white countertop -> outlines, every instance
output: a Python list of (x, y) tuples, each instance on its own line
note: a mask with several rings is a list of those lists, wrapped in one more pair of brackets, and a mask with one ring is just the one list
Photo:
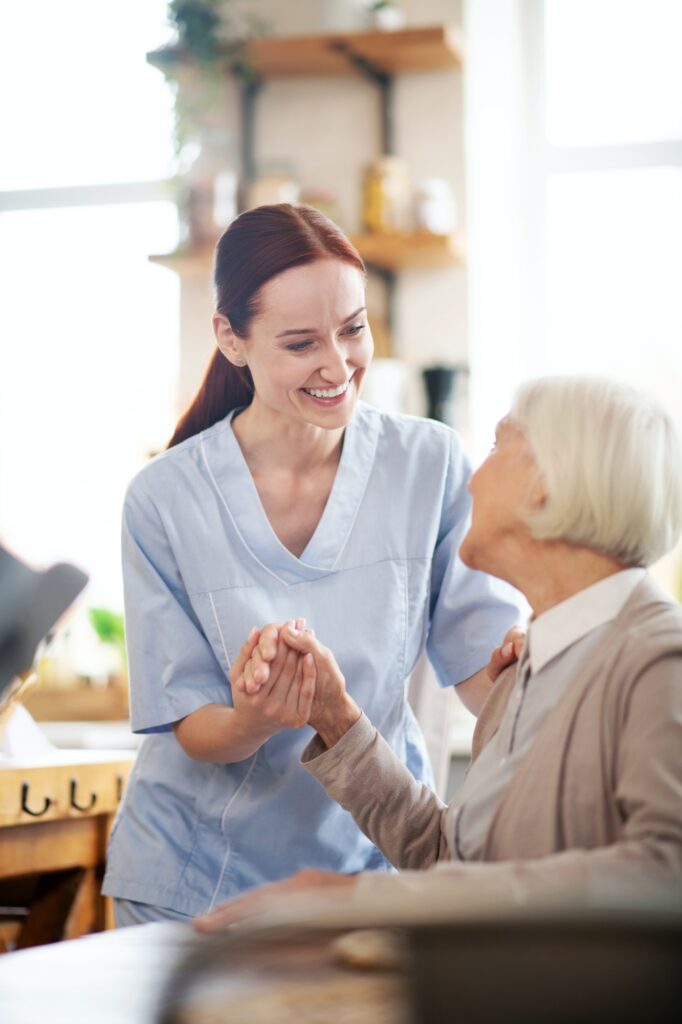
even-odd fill
[(143, 737), (131, 733), (130, 724), (126, 719), (122, 721), (105, 721), (41, 722), (37, 723), (50, 742), (59, 748), (101, 750), (137, 750)]

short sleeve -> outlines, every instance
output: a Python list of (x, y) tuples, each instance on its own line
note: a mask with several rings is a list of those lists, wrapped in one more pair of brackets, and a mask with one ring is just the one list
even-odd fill
[(439, 537), (433, 560), (431, 582), (431, 618), (426, 650), (441, 686), (457, 684), (467, 679), (488, 664), (491, 654), (509, 628), (521, 621), (522, 597), (511, 586), (485, 573), (467, 568), (458, 556), (459, 547), (469, 527), (471, 503), (467, 488), (472, 469), (457, 436), (453, 431), (444, 495)]
[(127, 648), (130, 686), (132, 731), (140, 733), (167, 731), (177, 721), (208, 703), (232, 704), (230, 686), (197, 619), (186, 592), (160, 516), (151, 498), (136, 488), (134, 482), (127, 494), (123, 512), (122, 537), (122, 554)]

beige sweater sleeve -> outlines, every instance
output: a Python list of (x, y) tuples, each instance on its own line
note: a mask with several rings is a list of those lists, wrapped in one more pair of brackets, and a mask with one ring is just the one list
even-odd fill
[(572, 893), (576, 900), (588, 904), (626, 896), (682, 899), (682, 656), (666, 656), (648, 666), (632, 689), (614, 766), (615, 797), (623, 818), (621, 834), (611, 845), (589, 849), (567, 849), (536, 859), (512, 859), (491, 863), (464, 863), (455, 861), (439, 864), (429, 872), (408, 871), (396, 877), (371, 872), (360, 875), (354, 898), (361, 902), (370, 896), (377, 899), (401, 894), (421, 900), (457, 900), (473, 897), (476, 892), (524, 903), (533, 897)]
[[(303, 754), (304, 765), (352, 815), (362, 830), (402, 872), (397, 876), (376, 872), (359, 874), (354, 901), (400, 897), (455, 905), (478, 894), (523, 903), (538, 896), (572, 893), (575, 899), (588, 904), (628, 895), (682, 894), (682, 655), (668, 655), (648, 664), (631, 690), (616, 747), (617, 753), (613, 767), (614, 797), (623, 820), (618, 836), (610, 845), (586, 849), (564, 849), (533, 860), (513, 857), (513, 836), (509, 836), (509, 859), (487, 863), (450, 860), (442, 828), (446, 808), (435, 795), (415, 780), (364, 715), (335, 746), (326, 752), (316, 736)], [(563, 813), (572, 814), (569, 797)]]
[(442, 830), (446, 807), (430, 789), (416, 780), (364, 714), (332, 748), (327, 751), (317, 735), (303, 752), (302, 762), (307, 771), (323, 785), (329, 796), (351, 813), (358, 826), (394, 866), (401, 869), (425, 869), (450, 856)]

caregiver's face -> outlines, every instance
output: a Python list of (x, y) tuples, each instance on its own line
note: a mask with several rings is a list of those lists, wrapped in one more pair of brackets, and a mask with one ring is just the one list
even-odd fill
[(364, 277), (358, 269), (342, 261), (329, 258), (285, 271), (265, 284), (259, 295), (260, 314), (253, 319), (248, 339), (244, 344), (243, 353), (254, 380), (254, 401), (274, 411), (328, 429), (343, 427), (350, 421), (356, 406), (361, 384), (373, 352), (373, 341), (366, 314)]
[(521, 542), (528, 539), (529, 533), (522, 514), (543, 498), (541, 481), (532, 451), (521, 430), (507, 417), (496, 426), (495, 444), (489, 455), (472, 477), (468, 486), (472, 499), (472, 523), (460, 546), (460, 557), (469, 567), (502, 576), (511, 556), (518, 553)]

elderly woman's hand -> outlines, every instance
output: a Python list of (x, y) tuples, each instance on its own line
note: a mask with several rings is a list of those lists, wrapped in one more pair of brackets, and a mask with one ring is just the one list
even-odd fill
[[(302, 683), (306, 681), (306, 699), (309, 686), (313, 687), (314, 693), (310, 704), (309, 723), (317, 731), (326, 747), (332, 747), (360, 717), (361, 710), (346, 691), (345, 680), (331, 651), (319, 642), (311, 629), (300, 628), (303, 620), (295, 620), (280, 627), (269, 625), (261, 631), (260, 638), (265, 634), (268, 644), (275, 634), (277, 638), (274, 652), (268, 648), (267, 654), (275, 657), (267, 663), (267, 684), (261, 684), (263, 660), (261, 643), (251, 643), (249, 657), (240, 657), (239, 673), (235, 672), (234, 685), (246, 692), (254, 685), (250, 681), (255, 680), (262, 689), (273, 688), (278, 692), (291, 692), (297, 672)], [(248, 644), (241, 650), (246, 656)]]
[(312, 703), (309, 722), (316, 730), (326, 747), (331, 747), (343, 736), (360, 717), (362, 711), (347, 692), (344, 677), (332, 652), (319, 641), (311, 629), (299, 629), (288, 624), (281, 630), (280, 637), (287, 645), (300, 653), (304, 658), (304, 662), (314, 666), (315, 691)]
[(299, 872), (284, 880), (262, 886), (225, 903), (194, 919), (193, 925), (196, 930), (202, 932), (220, 931), (250, 917), (271, 910), (286, 909), (292, 905), (292, 896), (313, 894), (325, 889), (325, 894), (335, 900), (342, 901), (348, 898), (357, 883), (355, 876), (310, 869)]

